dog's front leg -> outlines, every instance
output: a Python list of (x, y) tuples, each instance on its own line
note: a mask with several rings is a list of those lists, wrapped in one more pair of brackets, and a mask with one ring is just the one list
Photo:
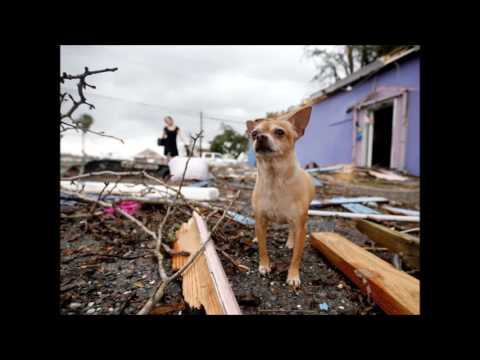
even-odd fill
[(306, 232), (306, 216), (302, 216), (299, 220), (295, 222), (294, 239), (293, 253), (291, 263), (288, 271), (287, 284), (295, 288), (299, 287), (301, 283), (300, 278), (300, 265), (303, 254), (304, 248), (304, 244)]
[(288, 249), (292, 249), (294, 248), (295, 238), (295, 228), (296, 230), (295, 224), (290, 224), (289, 229), (288, 240), (287, 238), (286, 246)]
[(265, 217), (260, 213), (255, 219), (256, 223), (255, 224), (255, 229), (256, 237), (258, 242), (259, 254), (259, 272), (263, 275), (269, 273), (271, 270), (270, 262), (267, 251), (266, 245), (266, 241), (267, 229), (268, 223)]

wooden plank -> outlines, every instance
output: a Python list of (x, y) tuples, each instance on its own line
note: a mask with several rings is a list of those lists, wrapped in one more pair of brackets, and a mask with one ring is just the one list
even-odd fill
[(308, 215), (321, 216), (334, 216), (347, 218), (366, 219), (380, 220), (389, 221), (397, 221), (414, 222), (418, 222), (420, 221), (419, 217), (413, 216), (388, 215), (384, 214), (377, 215), (373, 214), (364, 214), (341, 212), (330, 211), (314, 210), (308, 210)]
[[(199, 256), (183, 274), (182, 279), (182, 290), (185, 301), (193, 308), (199, 309), (202, 305), (208, 315), (222, 315), (241, 314), (239, 308), (215, 250), (213, 243), (211, 241), (205, 246), (204, 253)], [(208, 231), (205, 224), (199, 215), (194, 212), (194, 216), (186, 223), (184, 223), (176, 233), (177, 240), (172, 248), (176, 251), (187, 251), (191, 254), (190, 257), (180, 256), (176, 255), (172, 256), (172, 269), (177, 270), (183, 266), (196, 252), (208, 238)]]
[(375, 210), (369, 208), (361, 204), (356, 203), (352, 203), (350, 204), (342, 204), (342, 207), (354, 213), (373, 214), (381, 214), (381, 213)]
[(330, 205), (339, 205), (347, 203), (349, 204), (353, 203), (357, 203), (380, 202), (387, 202), (388, 199), (381, 197), (334, 197), (334, 198), (322, 200), (313, 200), (310, 205), (312, 207), (320, 207)]
[(385, 247), (394, 252), (398, 253), (404, 262), (413, 269), (419, 269), (420, 243), (419, 239), (413, 236), (393, 230), (381, 225), (360, 219), (356, 224), (357, 229), (363, 233), (380, 246)]
[(419, 280), (404, 272), (397, 270), (390, 264), (365, 250), (343, 237), (335, 233), (321, 232), (323, 233), (312, 233), (311, 238), (312, 245), (318, 250), (332, 263), (348, 277), (365, 293), (369, 294), (373, 300), (388, 314), (395, 315), (416, 315), (420, 314), (420, 284)]
[(413, 216), (420, 216), (420, 212), (418, 211), (407, 209), (400, 208), (396, 207), (389, 206), (387, 205), (383, 205), (382, 208), (391, 212), (404, 215)]
[[(203, 306), (207, 314), (223, 315), (224, 311), (216, 292), (213, 281), (210, 275), (206, 261), (205, 254), (201, 254), (197, 258), (182, 275), (182, 291), (185, 302), (187, 302), (191, 308), (199, 309)], [(172, 256), (172, 268), (174, 271), (180, 269), (197, 250), (201, 247), (200, 240), (200, 236), (193, 217), (186, 223), (184, 223), (176, 233), (177, 240), (172, 247), (176, 251), (187, 251), (191, 254), (190, 257), (178, 256), (176, 255)]]
[[(208, 266), (214, 281), (217, 292), (224, 311), (225, 315), (241, 315), (241, 311), (229, 282), (217, 253), (213, 242), (209, 241), (205, 247), (205, 254)], [(193, 211), (193, 217), (195, 218), (198, 230), (200, 234), (200, 238), (202, 245), (208, 240), (209, 233), (207, 225), (201, 216), (197, 213)]]
[(420, 229), (418, 226), (417, 228), (413, 228), (401, 231), (401, 233), (405, 233), (416, 232), (420, 231)]

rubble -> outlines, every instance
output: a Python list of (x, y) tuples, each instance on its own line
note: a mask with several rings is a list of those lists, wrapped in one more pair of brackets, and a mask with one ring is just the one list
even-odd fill
[[(284, 246), (288, 233), (286, 225), (274, 225), (269, 228), (267, 247), (275, 261), (272, 272), (266, 279), (258, 274), (258, 249), (254, 239), (254, 218), (250, 202), (256, 175), (255, 169), (243, 164), (231, 164), (227, 166), (210, 167), (211, 177), (207, 180), (185, 180), (181, 193), (185, 195), (191, 190), (217, 189), (218, 196), (200, 200), (179, 198), (163, 228), (164, 244), (173, 249), (177, 232), (183, 223), (188, 223), (194, 209), (204, 219), (210, 231), (236, 193), (241, 191), (221, 224), (211, 235), (218, 258), (242, 314), (345, 314), (376, 315), (386, 313), (363, 293), (362, 289), (311, 246), (311, 239), (307, 237), (301, 270), (302, 288), (295, 294), (284, 284), (292, 252)], [(147, 190), (161, 185), (131, 177), (117, 184), (117, 189), (130, 191), (129, 193), (109, 192), (113, 187), (115, 176), (99, 176), (95, 179), (85, 178), (71, 184), (71, 180), (66, 181), (71, 187), (61, 194), (61, 314), (84, 314), (93, 309), (89, 314), (113, 315), (138, 313), (161, 283), (157, 260), (152, 253), (156, 242), (137, 225), (122, 216), (108, 216), (101, 205), (94, 206), (70, 194), (90, 183), (97, 183), (91, 188), (83, 187), (83, 193), (94, 199), (99, 198), (103, 189), (103, 199), (121, 205), (121, 201), (134, 200), (141, 204), (132, 215), (146, 227), (156, 232), (178, 188), (178, 183), (172, 180), (166, 181), (168, 197)], [(410, 196), (406, 202), (399, 197), (390, 198), (389, 189), (415, 189), (415, 179), (397, 182), (372, 177), (363, 169), (351, 169), (351, 183), (370, 182), (370, 186), (379, 189), (377, 193), (349, 192), (335, 180), (346, 169), (337, 167), (333, 170), (311, 173), (324, 185), (316, 190), (317, 194), (310, 211), (322, 211), (352, 215), (358, 214), (344, 208), (343, 204), (359, 204), (378, 213), (379, 218), (371, 218), (376, 214), (363, 214), (371, 221), (402, 234), (418, 232), (418, 197)], [(333, 231), (369, 252), (391, 264), (400, 250), (384, 245), (376, 246), (376, 241), (358, 229), (356, 219), (334, 216), (309, 216), (308, 233), (327, 231)], [(187, 303), (182, 292), (182, 276), (169, 284), (162, 300), (149, 311), (153, 315), (207, 315), (205, 305), (197, 309)], [(415, 277), (420, 276), (420, 269), (401, 256), (403, 270)], [(167, 275), (174, 273), (171, 254), (164, 253), (164, 264)], [(413, 212), (409, 215), (398, 213), (399, 209)], [(109, 187), (105, 190), (105, 180), (111, 181)], [(86, 306), (93, 301), (93, 307)]]

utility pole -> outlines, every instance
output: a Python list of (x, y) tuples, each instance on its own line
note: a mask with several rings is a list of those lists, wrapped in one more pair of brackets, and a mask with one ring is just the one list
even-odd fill
[(203, 131), (203, 112), (200, 112), (200, 133), (201, 131), (199, 146), (200, 144), (200, 158), (202, 155), (202, 147)]

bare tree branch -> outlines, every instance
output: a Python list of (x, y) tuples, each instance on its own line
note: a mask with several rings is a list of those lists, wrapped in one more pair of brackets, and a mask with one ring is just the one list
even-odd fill
[[(78, 129), (78, 126), (72, 116), (75, 111), (83, 104), (88, 106), (91, 109), (95, 109), (95, 106), (87, 101), (83, 90), (87, 87), (95, 89), (96, 87), (86, 82), (86, 77), (96, 74), (107, 72), (114, 72), (118, 70), (118, 68), (108, 68), (100, 70), (90, 71), (86, 66), (84, 73), (77, 75), (70, 75), (64, 72), (60, 78), (60, 83), (65, 83), (65, 80), (78, 80), (77, 89), (79, 100), (77, 100), (69, 93), (60, 93), (61, 104), (69, 99), (65, 98), (68, 97), (72, 103), (72, 105), (69, 110), (64, 113), (60, 113), (60, 117), (61, 133), (72, 128)], [(114, 136), (108, 135), (103, 132), (96, 132), (89, 129), (84, 132), (92, 133), (100, 136), (112, 138), (120, 141), (124, 143), (122, 139)], [(68, 118), (72, 123), (67, 122)], [(71, 128), (64, 128), (68, 125)]]
[[(141, 229), (155, 240), (157, 240), (155, 232), (150, 230), (141, 222), (137, 219), (131, 215), (125, 212), (114, 204), (115, 203), (110, 203), (103, 201), (96, 200), (84, 195), (77, 192), (66, 190), (68, 189), (62, 189), (62, 193), (63, 192), (69, 195), (74, 196), (79, 199), (83, 200), (87, 202), (96, 203), (104, 207), (111, 207), (117, 212), (128, 219), (136, 224)], [(177, 253), (171, 249), (168, 245), (162, 243), (162, 247), (171, 255), (176, 254), (185, 254), (183, 253)]]

